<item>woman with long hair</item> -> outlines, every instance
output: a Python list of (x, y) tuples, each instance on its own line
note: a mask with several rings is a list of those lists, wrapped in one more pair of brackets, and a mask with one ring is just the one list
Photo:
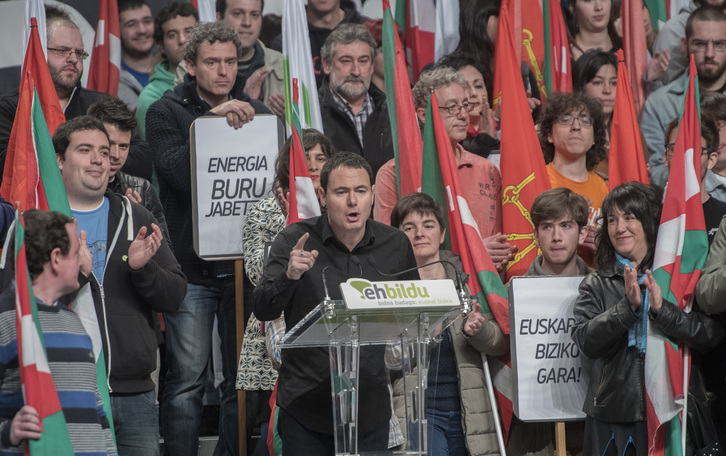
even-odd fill
[(596, 49), (613, 52), (622, 47), (622, 40), (618, 35), (611, 17), (612, 0), (571, 0), (564, 2), (568, 6), (563, 9), (567, 23), (570, 40), (570, 50), (571, 58), (576, 62), (587, 50)]
[(699, 311), (686, 313), (675, 304), (665, 299), (651, 271), (655, 254), (655, 246), (661, 211), (660, 195), (654, 190), (643, 184), (632, 182), (615, 187), (603, 201), (603, 224), (595, 257), (598, 270), (587, 276), (580, 285), (580, 293), (574, 308), (575, 325), (572, 338), (584, 355), (595, 362), (585, 364), (590, 379), (583, 407), (586, 417), (583, 455), (617, 454), (647, 455), (649, 447), (646, 416), (645, 361), (648, 324), (672, 340), (696, 348), (707, 349), (718, 344), (725, 334), (718, 323)]

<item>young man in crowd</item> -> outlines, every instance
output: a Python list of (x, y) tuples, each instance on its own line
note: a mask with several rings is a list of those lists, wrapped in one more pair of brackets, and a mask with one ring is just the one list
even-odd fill
[[(538, 195), (532, 205), (530, 212), (534, 229), (535, 240), (541, 252), (534, 260), (524, 277), (547, 276), (583, 276), (589, 273), (590, 269), (582, 258), (577, 255), (578, 246), (587, 237), (588, 205), (586, 199), (567, 188), (560, 187), (550, 189)], [(515, 418), (513, 422), (507, 447), (507, 452), (513, 454), (532, 454), (545, 450), (549, 454), (554, 453), (554, 448), (552, 423), (525, 423)], [(579, 447), (582, 443), (582, 426), (576, 423), (568, 424), (568, 451), (573, 443), (578, 446), (578, 436), (573, 434), (579, 433)]]
[(53, 141), (63, 182), (73, 215), (78, 221), (78, 227), (86, 232), (86, 243), (93, 259), (90, 280), (105, 358), (119, 455), (159, 455), (159, 432), (155, 388), (151, 375), (156, 369), (157, 344), (153, 312), (176, 312), (186, 293), (186, 280), (153, 215), (141, 206), (107, 189), (110, 169), (110, 141), (102, 122), (89, 116), (80, 116), (61, 124), (53, 135)]
[[(340, 152), (327, 160), (320, 175), (320, 201), (327, 209), (326, 214), (290, 225), (278, 235), (272, 246), (262, 279), (255, 289), (253, 297), (254, 314), (262, 321), (272, 321), (284, 312), (287, 328), (292, 328), (325, 297), (322, 278), (324, 268), (332, 266), (343, 273), (345, 279), (351, 274), (370, 280), (387, 280), (379, 271), (392, 274), (417, 266), (411, 245), (403, 232), (370, 219), (374, 193), (373, 176), (370, 166), (361, 156), (348, 152)], [(277, 404), (280, 408), (278, 427), (286, 456), (335, 455), (331, 395), (330, 366), (327, 350), (302, 348), (282, 351), (282, 366), (279, 370)], [(383, 360), (385, 346), (372, 346), (362, 349), (360, 372), (360, 401), (358, 405), (358, 450), (363, 451), (383, 451), (387, 449), (391, 414), (391, 405), (386, 371)], [(341, 299), (338, 286), (330, 286), (332, 299)], [(416, 271), (401, 276), (401, 280), (419, 279)]]
[[(80, 30), (65, 11), (52, 7), (46, 7), (46, 19), (48, 50), (47, 61), (54, 87), (66, 120), (86, 114), (89, 107), (95, 102), (107, 97), (107, 94), (87, 89), (81, 86), (81, 79), (83, 72), (83, 62), (88, 55), (84, 50), (84, 46)], [(4, 168), (9, 139), (19, 100), (19, 88), (0, 96), (0, 172)], [(131, 140), (128, 158), (125, 164), (124, 171), (132, 175), (152, 179), (152, 155), (147, 143), (135, 132)], [(2, 181), (2, 174), (0, 174), (0, 184)]]
[(154, 19), (154, 39), (163, 58), (160, 62), (156, 64), (147, 84), (140, 93), (136, 110), (136, 117), (141, 134), (145, 137), (146, 112), (151, 104), (156, 101), (168, 90), (172, 90), (174, 86), (174, 80), (178, 65), (183, 61), (188, 35), (199, 20), (196, 8), (190, 3), (183, 3), (175, 2), (162, 8)]
[[(25, 231), (24, 238), (27, 266), (37, 307), (37, 320), (43, 333), (50, 372), (68, 428), (68, 434), (74, 453), (78, 455), (117, 455), (109, 424), (97, 386), (95, 359), (92, 343), (78, 315), (59, 299), (79, 288), (79, 271), (87, 276), (91, 271), (90, 253), (81, 245), (76, 221), (60, 213), (31, 209), (24, 213)], [(23, 447), (27, 440), (38, 439), (42, 437), (41, 418), (36, 408), (24, 404), (18, 356), (16, 297), (16, 285), (14, 281), (0, 296), (0, 386), (0, 404), (0, 454), (23, 454)]]
[(606, 133), (604, 121), (599, 102), (582, 94), (563, 94), (549, 100), (540, 117), (539, 137), (552, 187), (566, 187), (590, 201), (588, 224), (588, 234), (581, 246), (580, 255), (592, 266), (595, 247), (595, 236), (602, 203), (609, 190), (605, 180), (592, 169), (606, 156)]
[[(467, 85), (463, 75), (452, 68), (442, 66), (423, 72), (413, 89), (413, 97), (419, 122), (423, 126), (426, 122), (426, 110), (432, 86), (439, 104), (439, 110), (450, 141), (464, 190), (464, 195), (483, 240), (484, 245), (498, 270), (501, 271), (512, 258), (517, 248), (506, 242), (506, 235), (502, 235), (501, 176), (496, 167), (488, 160), (468, 152), (459, 144), (466, 136), (469, 127)], [(381, 169), (376, 178), (377, 191), (374, 212), (375, 219), (386, 224), (390, 223), (390, 214), (398, 199), (396, 180), (395, 160), (391, 159)]]
[(154, 19), (149, 6), (144, 0), (119, 0), (118, 4), (121, 46), (122, 51), (121, 62), (121, 68), (118, 92), (119, 98), (126, 102), (130, 109), (135, 110), (138, 102), (139, 95), (145, 86), (149, 83), (150, 75), (154, 67), (155, 56), (153, 52), (154, 40)]
[(260, 101), (250, 99), (243, 91), (244, 81), (236, 69), (241, 55), (241, 45), (238, 34), (223, 22), (200, 24), (190, 33), (185, 58), (188, 71), (182, 84), (178, 85), (150, 107), (147, 114), (147, 137), (155, 153), (154, 165), (159, 178), (160, 194), (176, 256), (189, 282), (189, 292), (178, 313), (166, 317), (166, 359), (168, 366), (162, 403), (163, 433), (168, 454), (196, 456), (204, 393), (204, 374), (211, 356), (214, 315), (217, 314), (222, 345), (222, 368), (224, 376), (217, 451), (223, 454), (236, 454), (238, 450), (237, 430), (237, 396), (234, 384), (239, 354), (236, 350), (234, 261), (206, 261), (198, 257), (193, 248), (192, 195), (190, 161), (190, 125), (200, 116), (225, 116), (231, 128), (241, 128), (257, 114), (269, 112)]
[[(686, 55), (694, 55), (700, 90), (702, 94), (706, 91), (726, 92), (726, 15), (720, 7), (705, 5), (698, 8), (689, 16), (685, 30), (685, 38), (680, 43)], [(689, 76), (687, 71), (677, 79), (649, 95), (644, 105), (640, 126), (650, 153), (651, 183), (664, 188), (668, 178), (668, 171), (665, 165), (663, 147), (665, 141), (664, 130), (671, 120), (680, 116), (683, 98)]]

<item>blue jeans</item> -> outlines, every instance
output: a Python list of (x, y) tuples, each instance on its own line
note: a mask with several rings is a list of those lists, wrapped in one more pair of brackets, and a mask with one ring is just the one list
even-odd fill
[(460, 412), (443, 412), (431, 409), (427, 409), (428, 454), (438, 456), (442, 455), (463, 456), (468, 455), (461, 421), (462, 417)]
[(119, 456), (159, 456), (159, 448), (158, 406), (156, 402), (155, 391), (131, 395), (111, 395), (111, 405)]
[(172, 456), (196, 456), (199, 443), (199, 434), (203, 404), (205, 372), (211, 357), (213, 324), (215, 313), (218, 317), (218, 329), (221, 340), (224, 380), (221, 386), (222, 398), (220, 408), (219, 439), (214, 455), (234, 455), (238, 454), (237, 396), (234, 386), (237, 364), (236, 342), (235, 295), (234, 280), (230, 277), (223, 285), (212, 287), (188, 284), (187, 294), (178, 312), (166, 316), (166, 360), (168, 368), (165, 379), (165, 387), (162, 401), (163, 433), (165, 440), (165, 454)]

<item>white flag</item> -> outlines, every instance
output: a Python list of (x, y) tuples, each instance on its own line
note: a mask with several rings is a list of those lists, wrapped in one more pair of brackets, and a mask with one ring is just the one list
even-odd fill
[(456, 48), (460, 40), (459, 31), (459, 3), (442, 0), (436, 0), (436, 7), (435, 49), (435, 61), (437, 61), (442, 57), (453, 52)]
[[(282, 22), (283, 54), (288, 57), (289, 65), (289, 80), (285, 82), (290, 86), (286, 93), (292, 94), (292, 79), (297, 78), (299, 82), (299, 98), (298, 103), (300, 110), (300, 123), (302, 128), (313, 128), (323, 133), (323, 128), (318, 97), (318, 93), (312, 59), (307, 18), (304, 4), (304, 0), (284, 0)], [(288, 132), (293, 131), (289, 127)]]

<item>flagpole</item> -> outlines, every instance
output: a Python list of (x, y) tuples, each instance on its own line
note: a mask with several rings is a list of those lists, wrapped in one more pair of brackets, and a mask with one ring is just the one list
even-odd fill
[(483, 355), (482, 357), (484, 374), (487, 388), (494, 421), (498, 444), (500, 449), (500, 456), (506, 456), (506, 450), (504, 442), (504, 438), (496, 399), (491, 375), (488, 363), (487, 356)]
[(681, 424), (681, 429), (682, 451), (683, 456), (686, 456), (686, 435), (687, 419), (688, 393), (689, 363), (690, 351), (688, 346), (684, 344), (683, 371), (683, 381), (684, 401)]

